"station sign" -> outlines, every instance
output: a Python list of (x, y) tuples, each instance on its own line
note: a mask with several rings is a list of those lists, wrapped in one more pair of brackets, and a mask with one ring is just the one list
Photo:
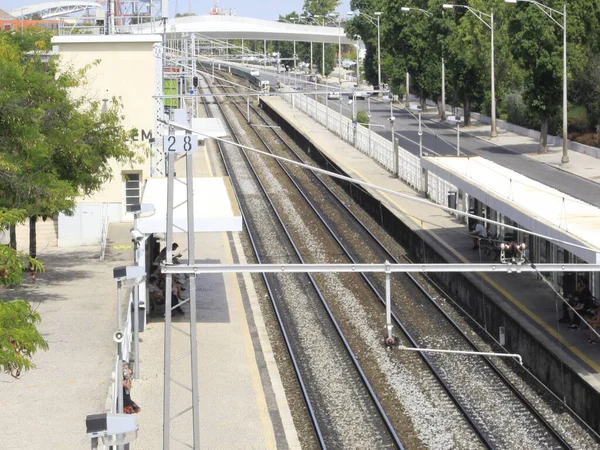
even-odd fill
[(165, 153), (185, 153), (196, 152), (198, 148), (198, 137), (194, 135), (169, 135), (163, 137), (163, 149)]

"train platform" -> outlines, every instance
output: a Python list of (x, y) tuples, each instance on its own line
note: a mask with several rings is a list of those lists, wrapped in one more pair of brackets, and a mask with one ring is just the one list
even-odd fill
[[(557, 321), (562, 315), (562, 303), (549, 286), (534, 273), (516, 274), (473, 274), (468, 274), (475, 284), (480, 285), (485, 295), (491, 298), (518, 323), (595, 389), (600, 393), (600, 345), (588, 345), (589, 330), (585, 327), (575, 331)], [(412, 230), (417, 232), (449, 262), (460, 263), (492, 262), (494, 258), (473, 249), (473, 239), (469, 236), (467, 225), (458, 221), (455, 217), (431, 204), (417, 203), (368, 187), (368, 191), (404, 221)], [(359, 180), (421, 199), (417, 192), (392, 175), (377, 163), (298, 110), (293, 108), (279, 97), (271, 96), (261, 99), (266, 103), (310, 142), (350, 176)], [(546, 155), (531, 155), (532, 162), (542, 165), (554, 165), (577, 176), (597, 182), (600, 171), (600, 160), (580, 153), (569, 151), (570, 163), (560, 167), (560, 154), (554, 149)], [(519, 139), (512, 133), (502, 131), (494, 144), (502, 145), (501, 139), (510, 139), (512, 146)], [(521, 136), (522, 143), (531, 145), (527, 138)]]
[[(300, 448), (299, 442), (253, 284), (249, 273), (197, 276), (196, 289), (199, 394), (201, 448), (210, 449), (251, 449)], [(143, 410), (136, 416), (140, 431), (130, 448), (147, 450), (163, 448), (163, 394), (164, 340), (165, 322), (161, 315), (150, 317), (144, 332), (140, 334), (140, 378), (134, 381), (130, 396)], [(236, 233), (213, 233), (195, 234), (196, 263), (246, 264), (243, 248)], [(190, 357), (183, 357), (189, 349), (189, 306), (183, 305), (185, 316), (173, 316), (171, 379), (190, 387), (191, 374)], [(171, 421), (171, 442), (175, 448), (183, 448), (176, 442), (193, 445), (191, 410)], [(191, 406), (191, 392), (171, 382), (171, 417)], [(202, 148), (194, 159), (194, 176), (214, 176), (209, 152)], [(173, 240), (181, 245), (177, 251), (187, 258), (187, 234), (176, 233)], [(179, 167), (177, 162), (175, 170), (184, 174), (183, 167)]]

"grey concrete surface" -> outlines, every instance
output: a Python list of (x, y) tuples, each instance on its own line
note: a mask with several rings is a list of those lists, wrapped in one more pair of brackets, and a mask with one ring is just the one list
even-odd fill
[(34, 282), (28, 277), (21, 288), (0, 291), (0, 297), (5, 299), (22, 298), (30, 301), (43, 318), (38, 328), (51, 347), (46, 351), (38, 352), (32, 360), (38, 367), (15, 380), (4, 374), (0, 376), (0, 448), (37, 450), (89, 448), (90, 443), (86, 436), (85, 415), (104, 412), (116, 347), (112, 335), (116, 328), (116, 285), (112, 278), (112, 267), (126, 263), (131, 254), (120, 249), (109, 249), (105, 262), (99, 260), (100, 250), (98, 246), (86, 247), (40, 249), (38, 259), (44, 263), (47, 272), (38, 274)]

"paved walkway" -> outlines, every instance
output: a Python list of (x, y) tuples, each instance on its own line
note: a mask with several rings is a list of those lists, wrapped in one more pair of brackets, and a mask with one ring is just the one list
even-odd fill
[[(590, 331), (582, 330), (574, 332), (557, 323), (557, 309), (561, 312), (560, 300), (556, 298), (545, 282), (530, 274), (517, 275), (513, 274), (466, 274), (477, 277), (477, 283), (484, 283), (485, 295), (492, 296), (525, 328), (529, 330), (549, 348), (553, 350), (598, 390), (600, 390), (600, 346), (590, 346), (585, 342)], [(416, 193), (404, 183), (393, 177), (379, 165), (347, 143), (343, 141), (297, 109), (293, 109), (279, 97), (271, 96), (263, 100), (294, 124), (299, 132), (306, 136), (313, 144), (339, 165), (351, 177), (405, 194), (417, 197)], [(467, 227), (433, 205), (412, 202), (368, 188), (371, 192), (415, 230), (425, 230), (431, 243), (441, 250), (449, 262), (490, 262), (492, 258), (472, 250), (472, 240), (468, 234)], [(584, 173), (586, 165), (597, 167), (599, 161), (585, 155), (574, 155), (569, 169), (578, 174)], [(553, 151), (551, 158), (556, 158)]]
[(39, 249), (38, 258), (45, 266), (47, 272), (38, 274), (35, 283), (27, 277), (23, 286), (13, 290), (0, 290), (0, 297), (5, 299), (22, 298), (30, 301), (43, 318), (38, 328), (49, 344), (49, 350), (37, 353), (33, 359), (37, 367), (16, 380), (4, 374), (0, 375), (0, 448), (40, 450), (57, 449), (89, 449), (90, 443), (85, 434), (85, 419), (87, 415), (104, 411), (114, 362), (115, 346), (112, 336), (116, 328), (116, 285), (112, 277), (112, 267), (129, 263), (132, 253), (109, 247), (105, 261), (99, 261), (100, 250), (98, 246), (89, 247)]
[[(198, 275), (196, 282), (198, 360), (201, 449), (255, 449), (300, 448), (300, 446), (251, 277), (249, 274)], [(149, 450), (162, 448), (164, 341), (165, 324), (162, 317), (152, 317), (141, 337), (140, 348), (140, 378), (134, 381), (132, 397), (143, 410), (137, 417), (140, 430), (137, 440), (132, 443), (131, 449)], [(195, 254), (197, 263), (246, 263), (245, 256), (237, 234), (215, 233), (195, 233)], [(190, 357), (185, 355), (189, 347), (189, 306), (184, 306), (185, 316), (173, 317), (172, 344), (172, 379), (191, 387)], [(176, 440), (192, 445), (192, 411), (188, 412), (172, 421), (170, 429), (174, 448), (180, 448)], [(171, 382), (171, 417), (191, 406), (191, 393), (176, 384)], [(194, 176), (214, 176), (211, 152), (202, 147), (194, 156)], [(181, 233), (173, 235), (184, 261), (187, 256), (187, 236)], [(176, 163), (176, 173), (185, 174), (185, 162), (181, 160)]]

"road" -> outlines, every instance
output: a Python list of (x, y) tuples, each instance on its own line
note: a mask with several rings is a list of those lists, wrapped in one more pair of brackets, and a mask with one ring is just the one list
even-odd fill
[[(460, 134), (460, 155), (480, 156), (523, 175), (600, 208), (600, 184), (540, 162), (526, 156), (529, 153), (537, 153), (537, 143), (524, 136), (518, 144), (501, 146), (461, 129)], [(441, 123), (437, 118), (437, 110), (430, 106), (422, 115), (422, 150), (424, 156), (454, 156), (458, 153), (456, 147), (457, 137), (456, 128), (448, 123)], [(371, 114), (372, 131), (391, 141), (390, 105), (374, 97), (367, 100), (355, 100), (354, 106), (346, 94), (341, 100), (326, 100), (325, 95), (318, 95), (318, 100), (327, 105), (335, 111), (351, 118), (355, 112), (353, 109), (366, 111)], [(402, 148), (419, 156), (418, 111), (409, 111), (399, 103), (395, 103), (393, 108), (394, 124), (394, 134)], [(308, 74), (277, 74), (273, 72), (261, 71), (261, 79), (269, 79), (274, 87), (278, 80), (295, 85), (303, 86), (303, 93), (330, 91), (340, 91), (339, 85), (319, 85), (307, 82)], [(343, 92), (351, 91), (351, 83), (346, 83), (343, 88)]]

